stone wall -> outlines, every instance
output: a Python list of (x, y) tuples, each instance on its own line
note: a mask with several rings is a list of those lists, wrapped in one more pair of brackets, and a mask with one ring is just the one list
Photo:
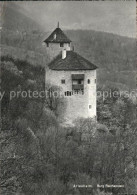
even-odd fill
[[(61, 87), (61, 91), (62, 91), (61, 95), (64, 96), (64, 92), (67, 91), (72, 91), (72, 79), (71, 75), (74, 74), (84, 74), (84, 94), (75, 94), (71, 96), (65, 96), (65, 101), (67, 105), (66, 107), (67, 107), (65, 112), (64, 115), (64, 120), (68, 121), (66, 122), (72, 121), (80, 117), (88, 118), (89, 117), (94, 118), (96, 115), (96, 70), (89, 70), (81, 71), (83, 70), (75, 71), (56, 71), (48, 69), (46, 72), (46, 76), (45, 78), (47, 83)], [(61, 80), (64, 79), (65, 79), (65, 84), (61, 84)], [(90, 79), (90, 84), (87, 83), (87, 80)], [(91, 108), (89, 108), (89, 105), (91, 105)]]

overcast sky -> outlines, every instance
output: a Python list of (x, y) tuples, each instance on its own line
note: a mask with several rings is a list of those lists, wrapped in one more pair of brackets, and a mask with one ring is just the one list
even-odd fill
[(20, 7), (22, 12), (36, 21), (41, 25), (46, 32), (48, 28), (49, 31), (54, 30), (57, 25), (58, 20), (60, 22), (60, 26), (63, 30), (68, 29), (89, 29), (108, 32), (125, 36), (135, 37), (136, 33), (136, 1), (40, 1), (29, 1), (27, 2), (24, 1), (20, 2), (14, 2)]

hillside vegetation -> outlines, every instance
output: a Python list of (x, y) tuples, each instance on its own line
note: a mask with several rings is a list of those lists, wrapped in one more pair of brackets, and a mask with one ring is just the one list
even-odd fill
[[(83, 56), (98, 66), (97, 77), (98, 85), (103, 85), (105, 86), (110, 85), (115, 86), (121, 89), (126, 89), (130, 88), (131, 89), (135, 88), (136, 72), (136, 63), (135, 48), (136, 44), (134, 39), (132, 39), (111, 34), (101, 32), (87, 31), (75, 31), (71, 30), (71, 31), (66, 32), (72, 41), (76, 52), (80, 53)], [(3, 29), (2, 44), (2, 55), (11, 55), (15, 58), (24, 59), (31, 63), (35, 65), (38, 64), (42, 66), (47, 66), (48, 62), (49, 62), (49, 58), (46, 52), (46, 47), (42, 45), (45, 36), (45, 39), (49, 33), (45, 34), (38, 31), (24, 32), (17, 31), (16, 33), (10, 30)]]
[[(55, 98), (37, 98), (28, 96), (24, 97), (21, 95), (10, 98), (10, 91), (21, 92), (30, 90), (39, 92), (45, 89), (44, 80), (44, 69), (39, 66), (33, 66), (26, 61), (16, 60), (7, 56), (2, 58), (1, 66), (2, 70), (2, 80), (1, 84), (2, 92), (5, 91), (1, 106), (2, 115), (1, 119), (2, 123), (2, 128), (0, 133), (1, 155), (0, 159), (1, 163), (1, 168), (0, 181), (2, 195), (13, 195), (17, 194), (26, 195), (48, 195), (46, 194), (55, 195), (65, 195), (69, 194), (80, 195), (84, 193), (95, 195), (104, 195), (104, 193), (97, 191), (97, 184), (120, 184), (126, 186), (121, 189), (114, 189), (115, 193), (121, 192), (129, 194), (130, 193), (136, 194), (137, 191), (136, 186), (137, 165), (136, 161), (137, 157), (137, 126), (135, 108), (136, 110), (136, 102), (129, 98), (123, 96), (114, 98), (106, 97), (103, 101), (100, 97), (97, 102), (97, 113), (98, 123), (89, 118), (85, 119), (82, 118), (75, 121), (74, 126), (63, 127), (59, 122), (59, 116), (56, 109), (55, 103), (59, 101)], [(74, 184), (84, 185), (93, 185), (93, 189), (77, 188), (73, 188)], [(119, 89), (111, 89), (115, 91)]]
[(103, 32), (89, 31), (84, 31), (81, 30), (77, 31), (68, 31), (67, 33), (68, 35), (74, 42), (75, 51), (79, 52), (82, 55), (94, 63), (98, 66), (98, 70), (97, 74), (98, 82), (99, 85), (113, 85), (119, 88), (126, 88), (126, 86), (129, 88), (135, 88), (136, 65), (136, 43), (135, 39), (133, 39), (116, 35)]
[[(88, 59), (94, 63), (98, 66), (97, 78), (99, 86), (115, 86), (121, 89), (131, 89), (135, 88), (136, 76), (136, 43), (135, 39), (120, 36), (108, 33), (102, 32), (98, 32), (91, 30), (70, 30), (65, 32), (72, 41), (76, 52), (80, 53), (84, 57)], [(15, 59), (19, 59), (26, 60), (30, 63), (34, 65), (40, 65), (46, 67), (49, 61), (49, 58), (46, 51), (46, 47), (43, 44), (43, 40), (48, 37), (51, 32), (44, 26), (48, 31), (44, 32), (42, 27), (38, 24), (31, 18), (23, 14), (25, 13), (20, 9), (20, 7), (13, 3), (10, 3), (10, 5), (7, 4), (3, 17), (3, 25), (1, 42), (2, 46), (2, 55), (12, 55)]]
[[(42, 46), (42, 41), (48, 36), (50, 32), (44, 33), (37, 23), (24, 15), (19, 8), (11, 5), (7, 7), (2, 32), (1, 83), (1, 93), (5, 93), (1, 101), (1, 119), (2, 127), (0, 133), (0, 141), (1, 149), (0, 162), (1, 166), (0, 175), (0, 187), (2, 195), (56, 195), (80, 195), (84, 193), (94, 195), (105, 195), (97, 188), (97, 184), (115, 184), (124, 185), (124, 188), (113, 189), (113, 193), (133, 194), (137, 194), (137, 138), (136, 101), (132, 98), (123, 95), (115, 97), (98, 97), (97, 102), (97, 122), (89, 118), (85, 119), (81, 118), (76, 120), (73, 126), (69, 126), (65, 127), (60, 124), (59, 119), (60, 113), (57, 106), (62, 103), (62, 99), (51, 95), (56, 86), (45, 86), (45, 66), (47, 66), (49, 59), (46, 53), (46, 48)], [(93, 62), (99, 67), (97, 72), (98, 86), (98, 90), (111, 90), (119, 93), (119, 89), (131, 89), (135, 87), (136, 62), (135, 59), (135, 40), (128, 38), (102, 32), (74, 30), (65, 32), (73, 42), (76, 51)], [(22, 95), (30, 90), (38, 93), (46, 89), (50, 93), (45, 97), (31, 97)], [(85, 185), (92, 184), (93, 188), (75, 188), (74, 184)], [(11, 99), (11, 92), (16, 94)], [(102, 189), (107, 191), (112, 190)]]
[[(136, 71), (135, 40), (130, 38), (122, 37), (115, 35), (101, 32), (87, 31), (72, 31), (74, 30), (66, 32), (72, 41), (76, 52), (80, 53), (83, 56), (98, 66), (97, 77), (99, 87), (101, 85), (107, 86), (108, 85), (115, 86), (121, 89), (131, 89), (135, 88)], [(19, 31), (16, 32), (8, 29), (3, 29), (2, 36), (2, 42), (1, 40), (2, 48), (2, 55), (10, 55), (17, 59), (27, 60), (30, 64), (31, 63), (35, 65), (38, 64), (45, 67), (49, 61), (49, 57), (46, 52), (46, 47), (42, 45), (45, 36), (45, 39), (49, 33), (42, 33), (38, 31), (25, 32)]]

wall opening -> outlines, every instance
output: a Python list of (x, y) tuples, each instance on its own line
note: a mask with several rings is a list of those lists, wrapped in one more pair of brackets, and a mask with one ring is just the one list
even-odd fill
[(90, 84), (90, 79), (89, 80), (88, 78), (87, 83)]
[(75, 94), (84, 94), (84, 74), (72, 74), (72, 92), (73, 90)]
[(65, 84), (65, 79), (62, 79), (61, 82), (61, 84)]
[(60, 43), (60, 47), (64, 47), (64, 43)]
[(72, 94), (72, 92), (70, 91), (66, 91), (65, 94), (65, 96), (71, 96)]

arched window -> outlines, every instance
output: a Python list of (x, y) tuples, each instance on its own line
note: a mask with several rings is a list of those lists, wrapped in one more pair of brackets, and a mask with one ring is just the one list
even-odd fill
[(87, 83), (90, 84), (90, 79), (89, 80), (88, 78)]

